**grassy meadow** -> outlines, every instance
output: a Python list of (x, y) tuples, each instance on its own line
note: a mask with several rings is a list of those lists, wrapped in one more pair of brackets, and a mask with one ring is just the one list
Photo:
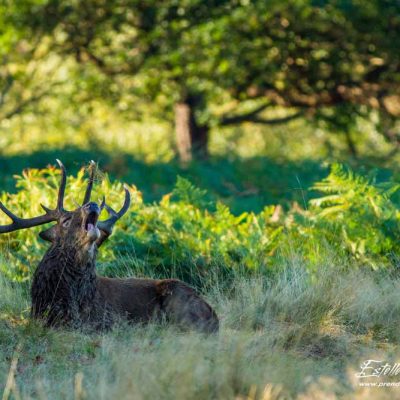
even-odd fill
[(112, 332), (101, 335), (86, 335), (82, 333), (62, 330), (48, 330), (29, 320), (29, 305), (28, 284), (17, 284), (1, 279), (1, 354), (0, 370), (4, 398), (71, 399), (148, 399), (152, 398), (173, 399), (231, 398), (240, 399), (366, 399), (398, 399), (398, 388), (360, 387), (354, 373), (359, 372), (359, 364), (368, 359), (386, 360), (395, 363), (399, 356), (398, 342), (400, 278), (385, 273), (376, 275), (360, 270), (347, 271), (341, 260), (328, 260), (321, 266), (314, 280), (307, 271), (307, 267), (293, 255), (287, 257), (282, 272), (272, 279), (259, 275), (248, 277), (239, 274), (231, 279), (229, 283), (213, 278), (204, 283), (203, 293), (215, 307), (221, 319), (221, 330), (219, 334), (210, 336), (178, 331), (173, 327), (164, 325), (132, 326), (118, 326)]

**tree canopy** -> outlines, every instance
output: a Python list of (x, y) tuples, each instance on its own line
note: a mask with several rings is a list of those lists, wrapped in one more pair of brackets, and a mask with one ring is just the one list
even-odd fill
[[(71, 65), (74, 72), (68, 76), (68, 84), (73, 83), (84, 99), (97, 98), (115, 105), (123, 97), (127, 112), (132, 112), (132, 118), (137, 118), (136, 101), (157, 103), (159, 116), (172, 121), (174, 111), (178, 146), (182, 158), (190, 159), (192, 149), (199, 149), (202, 154), (206, 153), (208, 133), (211, 127), (238, 124), (245, 122), (268, 124), (284, 123), (292, 119), (302, 117), (313, 123), (338, 126), (346, 132), (359, 114), (368, 118), (373, 110), (378, 113), (382, 135), (397, 145), (399, 140), (395, 126), (400, 113), (400, 62), (398, 53), (400, 33), (400, 4), (394, 0), (373, 0), (366, 3), (360, 0), (313, 1), (309, 0), (271, 1), (224, 1), (176, 0), (143, 2), (136, 0), (90, 0), (84, 1), (20, 0), (2, 5), (0, 51), (3, 58), (1, 100), (14, 87), (14, 106), (2, 104), (2, 118), (8, 118), (32, 102), (54, 92), (53, 85), (61, 84), (59, 63)], [(45, 69), (46, 83), (36, 79), (32, 70)], [(276, 117), (273, 111), (277, 108), (286, 110), (283, 116)], [(20, 95), (27, 86), (31, 87), (29, 95)]]

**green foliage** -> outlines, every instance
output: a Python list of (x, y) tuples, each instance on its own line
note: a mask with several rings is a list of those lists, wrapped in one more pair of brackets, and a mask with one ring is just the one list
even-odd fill
[(391, 256), (399, 251), (400, 216), (397, 205), (393, 201), (393, 196), (400, 188), (399, 184), (391, 181), (378, 184), (374, 179), (358, 175), (349, 169), (334, 163), (327, 178), (315, 184), (312, 189), (321, 192), (323, 196), (310, 201), (311, 229), (316, 231), (318, 235), (323, 235), (327, 240), (338, 248), (343, 247), (352, 255), (363, 263), (376, 267), (380, 264), (389, 262)]
[(205, 207), (209, 204), (205, 198), (207, 192), (196, 187), (188, 180), (179, 176), (178, 176), (176, 184), (172, 194), (179, 201), (183, 203), (189, 203), (200, 208)]
[[(108, 266), (119, 255), (130, 255), (134, 252), (136, 256), (157, 268), (179, 267), (183, 274), (190, 274), (190, 268), (195, 266), (202, 273), (206, 274), (210, 272), (210, 266), (222, 266), (230, 268), (242, 266), (256, 270), (268, 265), (268, 257), (276, 250), (282, 227), (269, 223), (275, 207), (266, 207), (264, 211), (258, 214), (244, 212), (238, 216), (233, 215), (227, 206), (217, 202), (212, 212), (203, 206), (210, 204), (205, 198), (205, 192), (195, 187), (183, 178), (179, 178), (172, 195), (167, 195), (158, 203), (144, 205), (141, 201), (141, 194), (133, 186), (134, 201), (130, 211), (119, 224), (112, 239), (102, 249), (100, 261), (106, 260)], [(58, 171), (52, 168), (41, 170), (31, 169), (16, 177), (19, 192), (15, 194), (2, 193), (2, 201), (18, 215), (29, 217), (41, 214), (40, 203), (54, 205), (59, 175)], [(38, 234), (39, 227), (31, 230), (23, 230), (0, 236), (1, 244), (10, 258), (7, 270), (3, 272), (22, 280), (29, 276), (44, 251), (44, 246), (39, 243)], [(94, 192), (93, 199), (100, 198), (103, 193), (110, 203), (116, 205), (121, 201), (122, 187), (120, 183), (113, 183), (105, 176)], [(67, 206), (75, 207), (72, 200), (78, 201), (86, 183), (83, 178), (85, 172), (81, 170), (76, 178), (69, 177), (66, 201)], [(7, 216), (1, 215), (0, 223), (7, 223)]]
[[(377, 184), (374, 179), (361, 176), (338, 164), (334, 164), (327, 178), (314, 184), (312, 189), (323, 194), (310, 200), (308, 211), (294, 206), (284, 213), (281, 207), (267, 206), (260, 213), (246, 212), (234, 215), (228, 206), (219, 201), (213, 202), (205, 191), (196, 187), (186, 179), (179, 177), (173, 191), (162, 198), (160, 202), (143, 203), (141, 194), (134, 186), (130, 187), (134, 200), (130, 210), (119, 223), (111, 240), (107, 241), (100, 253), (100, 267), (115, 275), (122, 274), (134, 255), (136, 264), (142, 265), (143, 272), (150, 271), (163, 275), (175, 274), (195, 283), (200, 276), (232, 270), (238, 270), (252, 272), (273, 270), (280, 262), (281, 254), (292, 248), (304, 258), (317, 264), (327, 257), (329, 251), (352, 258), (357, 264), (378, 268), (389, 264), (399, 251), (400, 215), (393, 197), (400, 186), (392, 181)], [(55, 168), (25, 170), (21, 176), (16, 176), (18, 193), (14, 194), (3, 193), (0, 200), (18, 215), (28, 217), (41, 214), (40, 203), (50, 205), (55, 204), (59, 173)], [(3, 272), (16, 279), (25, 279), (29, 277), (46, 248), (38, 239), (39, 228), (0, 235), (0, 242), (9, 260), (6, 268)], [(117, 208), (122, 200), (122, 184), (111, 180), (105, 175), (99, 177), (93, 196), (94, 201), (104, 194), (111, 205)], [(66, 201), (67, 207), (75, 208), (85, 188), (84, 170), (79, 170), (77, 177), (69, 177)], [(7, 217), (1, 214), (0, 223), (7, 223)]]
[(235, 217), (226, 206), (218, 202), (215, 211), (203, 210), (189, 203), (181, 201), (177, 203), (172, 201), (168, 195), (159, 204), (144, 208), (135, 218), (136, 232), (132, 232), (140, 245), (135, 247), (136, 254), (140, 248), (139, 256), (145, 255), (150, 264), (160, 264), (168, 267), (179, 266), (189, 269), (185, 272), (190, 275), (190, 266), (200, 267), (199, 273), (210, 273), (210, 267), (217, 268), (236, 267), (243, 266), (249, 269), (257, 270), (268, 264), (268, 257), (277, 247), (281, 227), (267, 224), (274, 207), (268, 208), (260, 214), (244, 213)]

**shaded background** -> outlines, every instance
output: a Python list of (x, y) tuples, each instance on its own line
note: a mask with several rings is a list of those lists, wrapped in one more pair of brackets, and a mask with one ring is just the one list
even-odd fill
[(43, 167), (60, 157), (72, 173), (93, 158), (113, 176), (138, 186), (147, 201), (155, 200), (171, 190), (179, 173), (230, 206), (235, 213), (247, 210), (260, 211), (267, 203), (304, 203), (304, 189), (326, 174), (325, 169), (332, 161), (347, 162), (357, 169), (378, 168), (383, 176), (396, 172), (399, 159), (400, 73), (400, 2), (392, 0), (291, 1), (181, 1), (91, 0), (85, 1), (20, 0), (3, 2), (0, 7), (0, 177), (3, 190), (14, 190), (12, 175), (27, 167)]

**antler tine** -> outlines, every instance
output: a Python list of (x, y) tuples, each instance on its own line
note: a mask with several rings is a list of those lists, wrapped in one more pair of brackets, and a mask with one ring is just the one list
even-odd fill
[(57, 206), (56, 210), (58, 211), (62, 211), (64, 210), (63, 206), (65, 193), (66, 183), (66, 171), (64, 166), (60, 160), (56, 159), (57, 162), (61, 170), (62, 174), (59, 190), (58, 195)]
[(0, 208), (12, 221), (12, 223), (7, 225), (0, 225), (0, 233), (6, 233), (41, 225), (50, 222), (57, 221), (60, 215), (60, 213), (64, 211), (63, 204), (65, 192), (66, 184), (66, 170), (61, 161), (57, 159), (56, 160), (62, 171), (62, 175), (59, 189), (58, 194), (57, 207), (53, 210), (43, 205), (40, 206), (45, 210), (45, 214), (37, 217), (29, 218), (20, 218), (18, 217), (10, 211), (0, 202)]
[(2, 202), (0, 202), (0, 209), (13, 221), (18, 220), (18, 217), (6, 208)]
[(5, 207), (1, 201), (0, 204), (0, 208), (12, 221), (12, 223), (7, 225), (0, 225), (0, 233), (7, 233), (22, 229), (28, 228), (41, 225), (49, 222), (56, 221), (58, 217), (58, 213), (54, 210), (50, 210), (43, 206), (42, 207), (46, 210), (46, 214), (36, 217), (25, 219), (19, 218)]
[(124, 185), (125, 194), (125, 198), (124, 203), (121, 209), (117, 213), (114, 209), (107, 205), (104, 200), (104, 206), (111, 217), (104, 221), (99, 221), (98, 224), (99, 229), (106, 233), (108, 235), (110, 235), (115, 224), (128, 210), (130, 205), (131, 200), (130, 193), (128, 187)]
[(102, 201), (100, 206), (100, 210), (103, 210), (103, 207), (104, 209), (106, 205), (105, 196), (103, 196)]
[(92, 159), (89, 164), (90, 173), (89, 180), (86, 190), (84, 198), (82, 205), (83, 205), (89, 202), (90, 200), (92, 190), (93, 186), (96, 168), (96, 164)]
[(131, 199), (129, 190), (127, 186), (125, 184), (124, 186), (125, 196), (124, 203), (122, 207), (118, 213), (116, 213), (117, 218), (120, 219), (128, 210), (130, 205)]

